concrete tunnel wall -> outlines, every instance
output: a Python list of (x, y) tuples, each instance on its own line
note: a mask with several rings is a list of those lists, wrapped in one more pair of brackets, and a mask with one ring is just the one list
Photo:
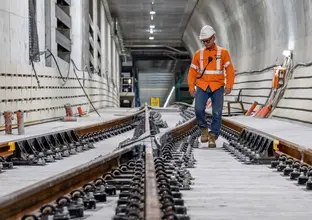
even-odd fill
[[(202, 46), (198, 38), (199, 32), (202, 26), (208, 24), (213, 26), (217, 33), (217, 44), (228, 49), (231, 55), (234, 66), (238, 73), (245, 72), (251, 72), (236, 75), (234, 88), (232, 95), (225, 97), (225, 102), (236, 99), (239, 89), (242, 89), (242, 99), (247, 110), (253, 102), (257, 101), (261, 104), (265, 104), (271, 90), (273, 73), (273, 69), (256, 73), (251, 73), (252, 70), (261, 70), (275, 64), (280, 65), (283, 61), (284, 57), (281, 53), (285, 50), (289, 50), (293, 51), (293, 64), (304, 63), (308, 63), (312, 61), (312, 0), (237, 0), (233, 1), (223, 0), (199, 0), (182, 39), (192, 55)], [(310, 124), (312, 123), (312, 67), (298, 67), (295, 70), (291, 79), (288, 83), (286, 91), (276, 107), (271, 114), (270, 117)]]
[[(65, 115), (64, 104), (69, 103), (73, 106), (73, 111), (77, 113), (77, 106), (82, 106), (83, 111), (88, 110), (93, 111), (73, 72), (73, 66), (59, 57), (58, 44), (69, 42), (71, 46), (70, 58), (74, 61), (79, 70), (92, 64), (95, 70), (102, 74), (90, 74), (77, 71), (77, 75), (80, 79), (84, 78), (84, 87), (93, 103), (96, 109), (119, 106), (119, 76), (121, 65), (116, 43), (111, 34), (111, 26), (105, 14), (104, 5), (98, 5), (101, 1), (93, 0), (93, 12), (91, 17), (89, 6), (90, 1), (76, 0), (70, 2), (70, 11), (68, 15), (57, 4), (57, 0), (37, 0), (35, 8), (36, 22), (38, 32), (39, 50), (43, 51), (49, 46), (57, 61), (62, 73), (65, 79), (69, 70), (69, 77), (64, 86), (54, 61), (49, 67), (47, 60), (42, 55), (39, 63), (35, 62), (35, 69), (39, 78), (41, 88), (38, 87), (34, 72), (30, 64), (29, 45), (29, 36), (31, 32), (29, 28), (29, 6), (28, 1), (18, 1), (4, 0), (0, 6), (0, 14), (1, 18), (0, 29), (0, 43), (1, 47), (0, 58), (0, 129), (4, 123), (4, 118), (2, 114), (5, 111), (16, 111), (20, 109), (25, 111), (25, 122), (48, 119)], [(60, 17), (67, 21), (70, 28), (70, 40), (66, 40), (57, 26), (57, 21)], [(50, 34), (50, 39), (46, 38)]]

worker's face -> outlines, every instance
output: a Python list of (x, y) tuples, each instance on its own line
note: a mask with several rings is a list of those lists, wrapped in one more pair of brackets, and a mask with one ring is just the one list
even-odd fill
[(213, 36), (207, 39), (202, 40), (202, 42), (208, 50), (209, 49), (210, 49), (213, 45), (215, 41), (215, 37), (213, 34)]

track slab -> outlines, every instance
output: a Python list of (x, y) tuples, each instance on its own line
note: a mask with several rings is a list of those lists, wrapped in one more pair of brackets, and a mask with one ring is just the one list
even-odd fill
[(236, 116), (234, 117), (227, 117), (226, 119), (258, 130), (296, 144), (303, 148), (312, 149), (312, 127), (308, 126), (301, 125), (288, 122), (274, 119), (269, 119), (257, 118), (246, 116)]
[(116, 108), (112, 109), (105, 109), (99, 110), (101, 117), (100, 117), (94, 112), (90, 113), (88, 117), (78, 117), (76, 122), (67, 122), (57, 121), (36, 125), (25, 127), (25, 135), (18, 135), (17, 129), (13, 129), (13, 135), (5, 135), (4, 131), (0, 132), (0, 143), (4, 142), (15, 141), (19, 139), (22, 139), (47, 133), (56, 132), (65, 130), (70, 129), (74, 129), (82, 126), (86, 126), (100, 123), (118, 118), (132, 114), (133, 114), (139, 109), (131, 109)]
[(118, 145), (120, 141), (124, 140), (133, 136), (134, 130), (131, 130), (122, 134), (102, 141), (95, 144), (95, 148), (87, 151), (81, 152), (75, 155), (71, 155), (70, 157), (64, 158), (61, 160), (57, 160), (52, 163), (48, 163), (44, 166), (15, 166), (15, 168), (11, 170), (6, 170), (2, 173), (0, 173), (0, 197), (8, 194), (35, 183), (58, 174), (88, 162), (98, 157), (98, 156), (107, 154), (113, 151)]
[(206, 148), (206, 144), (200, 144), (200, 148), (194, 150), (194, 156), (197, 161), (197, 167), (190, 170), (192, 175), (195, 179), (192, 191), (182, 191), (186, 206), (189, 214), (192, 220), (232, 220), (236, 219), (269, 220), (284, 219), (282, 220), (298, 219), (307, 219), (312, 215), (312, 211), (309, 204), (312, 204), (312, 192), (304, 191), (304, 187), (298, 186), (287, 178), (282, 176), (274, 170), (270, 169), (267, 165), (246, 165), (239, 162), (227, 152), (223, 151), (220, 147), (223, 141), (219, 138), (218, 143), (219, 148), (213, 149)]

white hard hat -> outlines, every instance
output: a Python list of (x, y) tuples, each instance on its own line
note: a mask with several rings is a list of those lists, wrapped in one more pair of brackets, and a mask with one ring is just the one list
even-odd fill
[(210, 38), (211, 36), (215, 34), (215, 30), (210, 26), (208, 25), (206, 25), (201, 29), (199, 39), (201, 40)]

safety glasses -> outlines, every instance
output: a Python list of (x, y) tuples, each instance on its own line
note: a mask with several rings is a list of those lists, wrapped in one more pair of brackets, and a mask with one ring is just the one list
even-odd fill
[(203, 40), (202, 41), (203, 44), (209, 43), (213, 40), (214, 36), (210, 37), (209, 39)]

